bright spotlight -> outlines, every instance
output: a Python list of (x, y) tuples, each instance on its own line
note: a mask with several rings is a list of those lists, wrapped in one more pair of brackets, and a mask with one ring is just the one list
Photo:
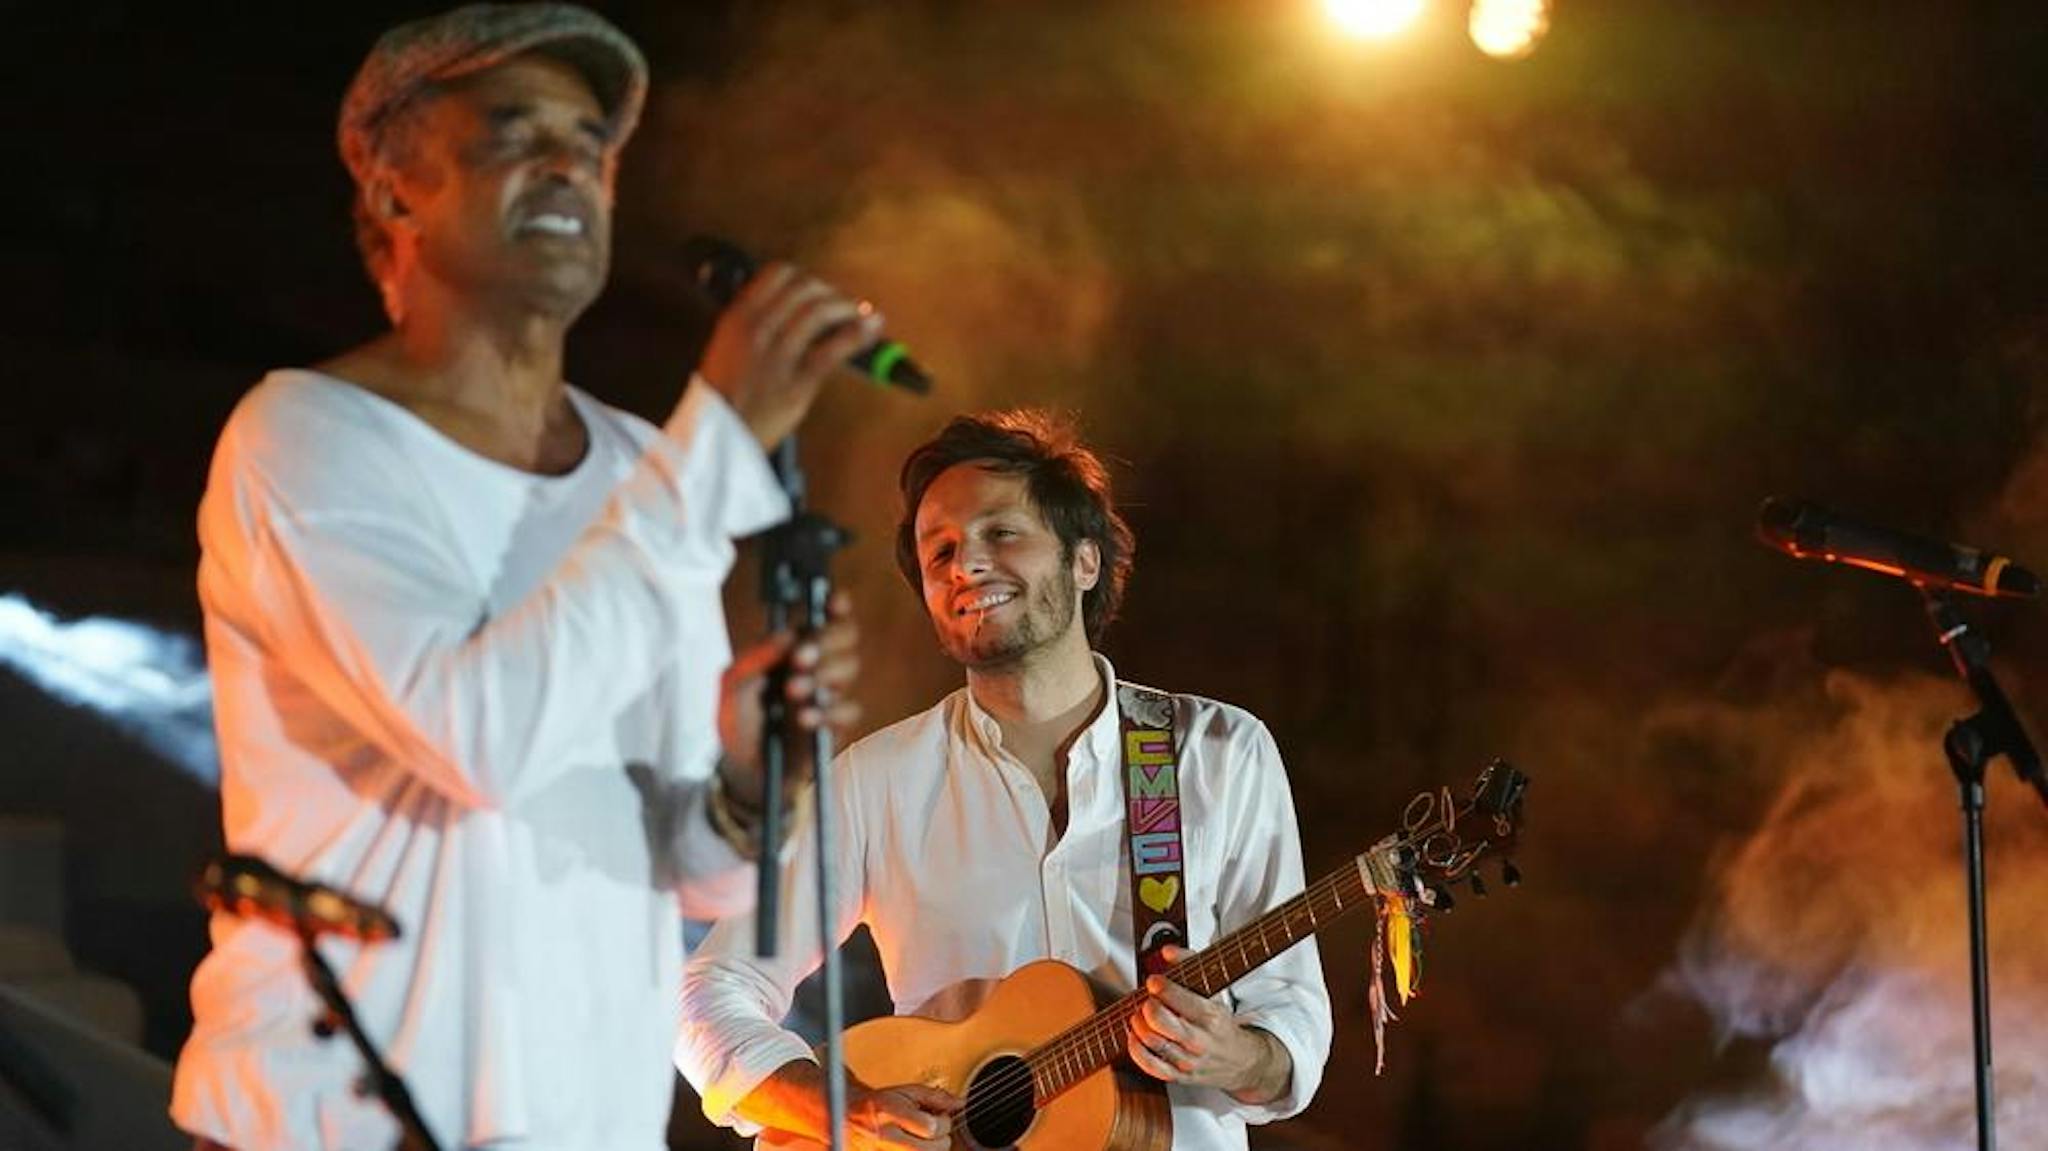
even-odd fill
[(1396, 36), (1414, 24), (1424, 10), (1427, 0), (1324, 0), (1324, 7), (1331, 20), (1346, 34), (1363, 39), (1386, 39)]
[(1488, 55), (1498, 58), (1518, 58), (1528, 55), (1549, 28), (1549, 0), (1474, 0), (1469, 19), (1469, 34), (1477, 47)]

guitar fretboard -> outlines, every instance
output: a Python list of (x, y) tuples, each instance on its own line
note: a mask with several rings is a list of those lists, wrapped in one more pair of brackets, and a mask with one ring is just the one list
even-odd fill
[[(1205, 997), (1214, 995), (1335, 919), (1374, 902), (1360, 871), (1362, 856), (1313, 883), (1303, 892), (1170, 968), (1165, 977)], [(1125, 1053), (1129, 1021), (1148, 997), (1141, 987), (1024, 1056), (1031, 1071), (1035, 1101), (1040, 1107)]]

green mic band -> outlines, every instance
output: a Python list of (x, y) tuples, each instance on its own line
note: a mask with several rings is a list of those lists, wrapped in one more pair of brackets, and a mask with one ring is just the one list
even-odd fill
[(891, 339), (876, 346), (869, 367), (868, 373), (871, 380), (879, 384), (889, 383), (891, 373), (897, 364), (908, 357), (908, 349), (901, 343)]

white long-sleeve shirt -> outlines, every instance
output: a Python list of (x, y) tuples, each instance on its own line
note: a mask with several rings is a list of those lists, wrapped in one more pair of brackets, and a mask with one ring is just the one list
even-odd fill
[[(389, 907), (405, 935), (383, 944), (321, 943), (369, 1033), (399, 1071), (441, 1145), (654, 1151), (664, 1145), (683, 911), (702, 918), (737, 911), (752, 899), (752, 868), (711, 831), (700, 809), (716, 755), (717, 677), (731, 655), (719, 598), (733, 539), (786, 516), (787, 505), (750, 433), (711, 388), (694, 381), (664, 429), (569, 391), (590, 436), (587, 455), (568, 475), (536, 477), (468, 452), (401, 407), (343, 381), (298, 370), (273, 372), (241, 402), (222, 433), (200, 512), (200, 586), (220, 739), (227, 846)], [(351, 1090), (363, 1066), (344, 1036), (320, 1041), (308, 1028), (318, 1009), (288, 931), (216, 915), (212, 950), (193, 978), (194, 1029), (177, 1067), (171, 1115), (182, 1128), (240, 1149), (391, 1147), (396, 1128), (380, 1102)]]
[[(834, 946), (864, 922), (875, 940), (896, 1013), (959, 1019), (973, 1009), (999, 979), (1034, 959), (1058, 958), (1117, 992), (1135, 986), (1132, 912), (1115, 692), (1070, 750), (1067, 767), (1069, 827), (1056, 842), (1046, 798), (1028, 769), (1002, 750), (999, 727), (963, 687), (932, 708), (856, 742), (835, 761), (830, 800), (836, 812)], [(1264, 724), (1240, 709), (1198, 697), (1176, 696), (1178, 715), (1185, 717), (1179, 764), (1189, 933), (1195, 950), (1301, 891), (1304, 883), (1295, 813), (1280, 756)], [(814, 841), (808, 827), (797, 828), (795, 860), (784, 870), (778, 956), (766, 962), (753, 955), (754, 921), (751, 912), (721, 920), (687, 963), (677, 1061), (713, 1120), (753, 1132), (731, 1109), (779, 1066), (811, 1054), (803, 1039), (780, 1026), (798, 983), (821, 963)], [(1266, 1106), (1246, 1106), (1215, 1089), (1169, 1086), (1177, 1151), (1245, 1148), (1245, 1124), (1287, 1117), (1305, 1108), (1320, 1081), (1331, 1038), (1331, 1009), (1314, 943), (1310, 939), (1243, 978), (1228, 993), (1240, 1022), (1268, 1030), (1285, 1046), (1294, 1064), (1289, 1092)], [(1108, 660), (1097, 658), (1105, 684), (1116, 682)]]

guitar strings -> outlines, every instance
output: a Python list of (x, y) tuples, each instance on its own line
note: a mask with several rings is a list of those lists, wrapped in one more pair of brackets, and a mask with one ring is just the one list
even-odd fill
[(1027, 1119), (1036, 1105), (1031, 1081), (1028, 1075), (1020, 1079), (1011, 1073), (1001, 1088), (984, 1091), (981, 1083), (970, 1089), (968, 1102), (963, 1105), (960, 1118), (971, 1131), (983, 1121), (1000, 1122), (1006, 1125)]
[[(969, 1092), (969, 1107), (988, 1094), (1013, 1088), (1021, 1076), (1030, 1076), (1036, 1066), (1064, 1076), (1064, 1063), (1085, 1048), (1087, 1056), (1095, 1054), (1095, 1044), (1112, 1044), (1142, 1004), (1146, 995), (1135, 990), (1091, 1019), (1055, 1036), (1015, 1067), (975, 1085)], [(1169, 977), (1185, 986), (1197, 979), (1204, 985), (1227, 969), (1227, 944), (1231, 938), (1260, 923), (1254, 920), (1167, 973)], [(1353, 868), (1340, 868), (1305, 890), (1300, 898), (1303, 907), (1312, 911), (1321, 898), (1332, 895), (1357, 874)], [(1260, 930), (1261, 947), (1271, 955), (1276, 954)], [(1341, 914), (1346, 910), (1339, 900), (1331, 914)], [(1061, 1085), (1062, 1091), (1071, 1086), (1071, 1082)]]
[[(1112, 1039), (1136, 1012), (1146, 996), (1135, 990), (1093, 1018), (1063, 1032), (1044, 1044), (1027, 1060), (1027, 1064), (1064, 1059), (1084, 1044), (1091, 1045)], [(1222, 974), (1228, 965), (1224, 958), (1232, 932), (1206, 950), (1168, 972), (1168, 976), (1185, 986), (1197, 978), (1205, 985), (1210, 978)], [(1351, 868), (1345, 868), (1324, 877), (1301, 894), (1304, 907), (1311, 908), (1325, 896), (1331, 895), (1356, 874)], [(1270, 954), (1275, 954), (1260, 932), (1261, 944)], [(1343, 909), (1340, 901), (1334, 913), (1341, 914)]]
[[(960, 1115), (971, 1127), (978, 1119), (1013, 1121), (1037, 1108), (1037, 1070), (1064, 1077), (1066, 1059), (1078, 1055), (1077, 1069), (1096, 1055), (1096, 1043), (1113, 1045), (1147, 997), (1140, 987), (1096, 1015), (1054, 1037), (1004, 1071), (971, 1085)], [(1335, 896), (1340, 886), (1359, 874), (1354, 867), (1342, 867), (1318, 880), (1299, 896), (1212, 943), (1211, 947), (1168, 970), (1166, 977), (1186, 987), (1197, 978), (1202, 986), (1227, 972), (1226, 945), (1235, 937), (1241, 960), (1250, 963), (1242, 937), (1254, 928), (1262, 950), (1266, 953), (1260, 964), (1315, 933), (1317, 901), (1326, 896)], [(1403, 833), (1397, 837), (1395, 847), (1415, 847), (1439, 831), (1454, 828), (1458, 810), (1447, 794), (1440, 810), (1428, 801), (1436, 798), (1425, 793), (1424, 809), (1404, 819)], [(1275, 952), (1265, 935), (1264, 922), (1273, 917), (1286, 927), (1293, 913), (1285, 910), (1297, 903), (1310, 914), (1311, 931), (1297, 937), (1289, 932), (1287, 944)], [(1097, 1067), (1062, 1084), (1048, 1095), (1048, 1102), (1101, 1068)], [(1351, 911), (1337, 898), (1330, 914), (1333, 918)], [(1472, 857), (1484, 851), (1483, 843)], [(1470, 857), (1457, 862), (1469, 865)]]
[[(972, 1085), (961, 1114), (970, 1129), (982, 1122), (1010, 1124), (1026, 1118), (1037, 1105), (1033, 1063), (1055, 1058), (1062, 1063), (1070, 1056), (1083, 1055), (1079, 1067), (1096, 1054), (1096, 1043), (1112, 1044), (1140, 1009), (1147, 995), (1133, 991), (1091, 1019), (1090, 1025), (1063, 1034), (1040, 1048), (1035, 1058), (1023, 1058), (1002, 1073)], [(1227, 936), (1219, 945), (1166, 973), (1182, 985), (1198, 980), (1205, 987), (1211, 979), (1227, 972), (1228, 964), (1223, 958)], [(1332, 894), (1350, 872), (1338, 872), (1304, 892), (1303, 906), (1310, 906), (1320, 896)], [(1262, 929), (1258, 934), (1267, 959), (1275, 954)], [(1080, 1081), (1085, 1075), (1064, 1084), (1058, 1094)], [(1299, 941), (1303, 936), (1290, 938), (1288, 947)], [(1065, 1067), (1058, 1067), (1059, 1077), (1065, 1078)], [(1076, 1049), (1086, 1044), (1085, 1055)]]
[[(1036, 1068), (1083, 1053), (1094, 1056), (1098, 1044), (1112, 1045), (1147, 998), (1141, 990), (1131, 992), (1098, 1014), (1054, 1037), (1010, 1068), (971, 1085), (961, 1115), (970, 1124), (979, 1119), (1007, 1118), (1036, 1106)], [(1228, 970), (1224, 944), (1268, 918), (1263, 915), (1167, 972), (1167, 977), (1185, 986), (1197, 979), (1202, 987)], [(1335, 894), (1340, 886), (1357, 875), (1354, 868), (1340, 868), (1304, 890), (1298, 902), (1312, 911), (1320, 898)], [(1261, 928), (1256, 934), (1268, 960), (1276, 954)], [(1282, 952), (1308, 935), (1292, 937)], [(1242, 958), (1249, 959), (1240, 939), (1238, 949)], [(1064, 1084), (1058, 1094), (1086, 1075)], [(1336, 914), (1345, 910), (1339, 902)], [(1290, 900), (1280, 911), (1298, 900)]]
[[(1091, 1049), (1096, 1042), (1113, 1039), (1147, 998), (1141, 990), (1135, 990), (1092, 1021), (1087, 1021), (1045, 1045), (1046, 1053), (1070, 1054), (1085, 1043)], [(1260, 921), (1227, 934), (1224, 938), (1166, 973), (1169, 979), (1184, 986), (1198, 983), (1204, 987), (1227, 971), (1226, 946), (1234, 936), (1240, 936)], [(1303, 893), (1301, 903), (1311, 908), (1321, 897), (1333, 894), (1340, 885), (1355, 875), (1353, 869), (1345, 868), (1325, 877)], [(1275, 952), (1261, 930), (1257, 934), (1269, 960)], [(1244, 939), (1239, 938), (1237, 949), (1244, 960), (1250, 960), (1243, 948)]]

